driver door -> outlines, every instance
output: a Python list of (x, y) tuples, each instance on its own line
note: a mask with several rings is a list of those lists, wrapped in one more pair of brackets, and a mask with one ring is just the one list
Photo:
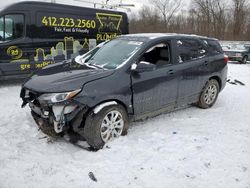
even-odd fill
[(171, 41), (163, 41), (155, 45), (150, 46), (146, 52), (142, 55), (138, 61), (143, 61), (142, 63), (148, 62), (149, 63), (155, 64), (155, 70), (150, 71), (138, 72), (134, 71), (131, 75), (132, 80), (133, 98), (134, 114), (137, 116), (150, 113), (161, 113), (162, 110), (166, 111), (174, 109), (176, 105), (177, 95), (178, 90), (179, 76), (180, 72), (175, 69), (175, 65), (171, 56)]

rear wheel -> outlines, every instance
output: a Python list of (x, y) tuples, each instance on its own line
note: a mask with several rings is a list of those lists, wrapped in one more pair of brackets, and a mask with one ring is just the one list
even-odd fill
[(219, 85), (217, 80), (213, 79), (212, 79), (208, 81), (203, 91), (202, 92), (198, 102), (198, 106), (201, 108), (206, 109), (212, 107), (216, 101), (219, 93)]
[(246, 64), (248, 59), (247, 55), (246, 57), (245, 55), (242, 60), (242, 64)]
[(84, 130), (84, 136), (86, 140), (90, 146), (96, 149), (101, 149), (104, 145), (106, 143), (109, 141), (114, 139), (122, 135), (126, 135), (127, 134), (128, 126), (128, 118), (127, 113), (123, 106), (119, 105), (114, 105), (105, 107), (100, 111), (96, 114), (95, 114), (92, 110), (86, 119)]

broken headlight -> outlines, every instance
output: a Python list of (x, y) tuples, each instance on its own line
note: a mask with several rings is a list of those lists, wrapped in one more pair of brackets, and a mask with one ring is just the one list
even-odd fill
[(43, 104), (50, 103), (57, 103), (72, 99), (74, 97), (79, 93), (80, 93), (81, 89), (77, 89), (79, 90), (70, 91), (72, 92), (58, 93), (53, 93), (43, 94), (38, 98), (39, 102)]

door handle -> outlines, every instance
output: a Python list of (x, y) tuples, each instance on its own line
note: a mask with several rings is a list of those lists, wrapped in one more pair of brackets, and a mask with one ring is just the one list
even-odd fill
[(166, 73), (172, 75), (174, 74), (174, 70), (170, 70)]

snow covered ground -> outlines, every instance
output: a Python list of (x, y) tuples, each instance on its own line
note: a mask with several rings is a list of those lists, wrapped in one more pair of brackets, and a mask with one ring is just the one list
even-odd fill
[[(44, 135), (38, 132), (35, 124), (31, 117), (28, 108), (20, 109), (21, 101), (19, 97), (20, 85), (10, 85), (0, 87), (0, 188), (45, 188), (77, 187), (88, 188), (103, 187), (107, 188), (126, 187), (140, 188), (181, 187), (193, 188), (198, 187), (215, 188), (250, 188), (250, 65), (229, 64), (229, 76), (231, 83), (227, 85), (219, 97), (217, 102), (213, 108), (206, 110), (192, 107), (156, 117), (143, 122), (132, 123), (128, 135), (112, 142), (105, 148), (96, 152), (89, 152), (81, 149), (63, 140), (59, 140), (53, 143), (47, 143), (46, 139), (41, 139)], [(89, 176), (91, 171), (94, 175), (98, 182), (93, 181)], [(235, 79), (243, 82), (245, 86), (238, 83)]]

